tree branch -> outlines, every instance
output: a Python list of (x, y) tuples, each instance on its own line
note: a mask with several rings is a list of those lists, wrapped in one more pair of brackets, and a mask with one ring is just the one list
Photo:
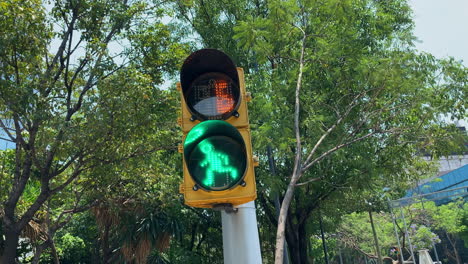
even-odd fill
[(316, 177), (311, 179), (310, 179), (307, 181), (302, 183), (298, 183), (297, 182), (296, 187), (299, 186), (305, 185), (309, 183), (318, 181), (322, 180), (322, 177)]
[(372, 136), (380, 132), (378, 131), (374, 131), (365, 135), (354, 139), (350, 141), (336, 146), (323, 153), (318, 157), (312, 161), (308, 164), (305, 164), (302, 170), (304, 171), (306, 170), (316, 163), (332, 153), (338, 150), (354, 143), (362, 140)]
[[(42, 87), (47, 81), (50, 77), (52, 71), (59, 59), (63, 62), (63, 55), (65, 51), (67, 45), (66, 45), (69, 40), (70, 35), (71, 36), (74, 29), (74, 24), (77, 18), (76, 14), (75, 13), (72, 17), (70, 24), (67, 25), (67, 31), (64, 35), (64, 38), (63, 38), (58, 50), (51, 63), (47, 68), (45, 74), (45, 75), (41, 83)], [(58, 79), (59, 77), (65, 66), (65, 65), (66, 64), (62, 63), (59, 68), (54, 76), (54, 84)], [(49, 85), (45, 90), (44, 97), (47, 97), (51, 91), (53, 87), (53, 85)]]
[(9, 130), (10, 130), (4, 123), (2, 119), (0, 119), (0, 125), (4, 131), (5, 131), (9, 138), (10, 138), (11, 142), (16, 142), (16, 138), (11, 134)]
[(295, 105), (294, 122), (296, 141), (296, 152), (293, 173), (280, 209), (280, 213), (278, 219), (278, 227), (276, 237), (275, 264), (281, 264), (283, 261), (284, 249), (285, 235), (285, 231), (289, 207), (293, 197), (295, 185), (297, 181), (300, 177), (302, 172), (301, 167), (301, 146), (299, 122), (300, 98), (300, 92), (302, 84), (302, 78), (304, 67), (304, 61), (306, 40), (307, 36), (302, 28), (303, 36), (301, 44), (301, 49), (299, 70), (296, 88), (295, 99)]
[[(305, 165), (309, 163), (313, 155), (314, 155), (318, 148), (329, 134), (343, 121), (343, 119), (347, 117), (351, 111), (357, 104), (357, 100), (365, 94), (365, 92), (364, 92), (355, 96), (353, 100), (349, 105), (344, 114), (340, 116), (339, 117), (335, 123), (324, 133), (316, 143), (306, 159), (303, 164)], [(306, 169), (302, 169), (303, 172)]]

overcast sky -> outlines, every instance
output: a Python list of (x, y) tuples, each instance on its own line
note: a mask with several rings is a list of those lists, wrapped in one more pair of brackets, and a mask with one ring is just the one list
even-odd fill
[[(420, 50), (428, 52), (439, 58), (443, 58), (449, 56), (454, 57), (456, 60), (463, 61), (464, 66), (468, 67), (468, 0), (408, 0), (413, 10), (413, 17), (415, 24), (414, 34), (420, 41), (416, 43), (416, 47)], [(458, 125), (468, 127), (467, 119), (458, 121)]]
[(416, 47), (421, 50), (426, 51), (440, 58), (444, 57), (451, 56), (458, 60), (463, 60), (464, 65), (468, 67), (468, 0), (410, 0), (409, 2), (414, 11), (415, 31), (415, 35), (422, 42), (416, 43)]

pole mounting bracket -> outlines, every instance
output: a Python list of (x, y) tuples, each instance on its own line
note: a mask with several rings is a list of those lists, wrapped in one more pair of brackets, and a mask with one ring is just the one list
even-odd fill
[(212, 206), (213, 210), (218, 211), (224, 211), (229, 214), (230, 213), (236, 213), (238, 212), (238, 208), (234, 208), (232, 204), (226, 203), (222, 203), (220, 204), (216, 204)]

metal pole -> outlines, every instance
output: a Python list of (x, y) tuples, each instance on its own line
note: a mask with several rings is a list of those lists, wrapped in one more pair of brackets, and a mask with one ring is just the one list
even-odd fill
[(388, 203), (390, 211), (392, 216), (392, 220), (396, 237), (397, 238), (397, 242), (399, 250), (399, 252), (401, 260), (401, 264), (405, 263), (404, 262), (403, 250), (401, 246), (400, 242), (396, 225), (396, 219), (392, 209), (391, 202), (389, 198), (386, 199), (388, 199)]
[(252, 201), (237, 207), (237, 211), (227, 213), (225, 210), (221, 211), (222, 221), (223, 246), (224, 264), (236, 264), (240, 263), (249, 264), (262, 264), (259, 237), (256, 216), (256, 211), (254, 202)]
[(408, 240), (408, 242), (412, 258), (414, 264), (416, 261), (413, 250), (413, 246), (412, 245), (410, 236), (408, 231), (406, 222), (403, 210), (400, 206), (400, 210), (403, 222), (405, 229), (405, 233)]

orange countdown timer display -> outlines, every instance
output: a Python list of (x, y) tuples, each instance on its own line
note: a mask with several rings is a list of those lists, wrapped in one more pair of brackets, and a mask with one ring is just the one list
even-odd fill
[(216, 109), (218, 113), (222, 114), (227, 113), (233, 110), (235, 106), (235, 101), (232, 93), (229, 88), (229, 83), (225, 80), (221, 79), (223, 80), (216, 80), (214, 89), (215, 93), (216, 101)]

